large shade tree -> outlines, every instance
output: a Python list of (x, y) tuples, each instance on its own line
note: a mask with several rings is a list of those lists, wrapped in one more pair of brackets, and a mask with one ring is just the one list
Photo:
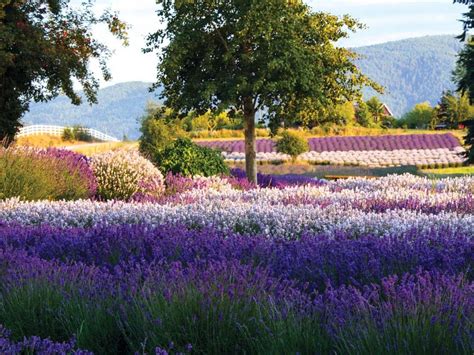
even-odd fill
[(110, 53), (105, 45), (93, 38), (92, 27), (101, 24), (107, 25), (109, 30), (126, 44), (126, 25), (120, 21), (116, 14), (108, 11), (96, 16), (92, 8), (94, 0), (85, 0), (79, 8), (73, 8), (68, 0), (0, 0), (0, 141), (11, 142), (21, 125), (21, 117), (28, 110), (30, 101), (47, 101), (62, 93), (68, 96), (74, 104), (81, 104), (81, 98), (74, 90), (74, 81), (81, 85), (87, 99), (91, 103), (96, 102), (96, 94), (99, 84), (90, 69), (90, 63), (92, 59), (98, 60), (104, 79), (110, 79), (110, 74), (105, 63)]
[(361, 24), (347, 15), (341, 18), (325, 13), (314, 12), (301, 1), (280, 0), (176, 1), (163, 0), (159, 2), (158, 16), (164, 27), (148, 37), (148, 51), (157, 50), (159, 54), (158, 77), (155, 87), (162, 86), (166, 105), (183, 115), (194, 109), (201, 113), (226, 109), (243, 114), (244, 118), (246, 169), (249, 180), (256, 181), (256, 156), (255, 115), (261, 109), (273, 128), (302, 112), (306, 112), (360, 96), (360, 88), (365, 85), (377, 86), (361, 73), (354, 63), (356, 56), (351, 50), (334, 45), (337, 41), (348, 36), (348, 32), (362, 28)]

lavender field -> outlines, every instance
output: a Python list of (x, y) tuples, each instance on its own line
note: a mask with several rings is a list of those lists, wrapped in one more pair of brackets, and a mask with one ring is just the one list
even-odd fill
[[(474, 347), (473, 329), (474, 313), (474, 177), (431, 180), (410, 175), (394, 176), (370, 180), (362, 178), (331, 182), (294, 175), (279, 176), (259, 175), (259, 187), (248, 183), (238, 169), (229, 176), (189, 178), (170, 174), (165, 176), (136, 153), (112, 152), (86, 159), (77, 155), (50, 150), (26, 155), (55, 162), (71, 174), (74, 165), (60, 165), (66, 161), (79, 161), (77, 172), (94, 197), (53, 200), (29, 200), (19, 196), (0, 199), (0, 353), (77, 354), (218, 354), (226, 353), (376, 354), (472, 354)], [(117, 183), (121, 173), (128, 177)]]
[(234, 0), (218, 1), (0, 0), (0, 355), (474, 355), (474, 74), (474, 0), (432, 1), (376, 1)]
[[(298, 159), (318, 164), (324, 163), (342, 165), (346, 164), (365, 166), (371, 166), (432, 165), (436, 164), (448, 166), (463, 163), (463, 158), (459, 156), (464, 150), (457, 138), (449, 134), (422, 134), (375, 136), (349, 136), (312, 138), (308, 139), (309, 151), (300, 155)], [(245, 158), (243, 141), (233, 140), (235, 141), (202, 141), (198, 144), (222, 150), (225, 158), (229, 161), (238, 162)], [(257, 158), (261, 161), (282, 161), (291, 160), (287, 154), (277, 153), (275, 141), (268, 139), (259, 139), (257, 143)]]

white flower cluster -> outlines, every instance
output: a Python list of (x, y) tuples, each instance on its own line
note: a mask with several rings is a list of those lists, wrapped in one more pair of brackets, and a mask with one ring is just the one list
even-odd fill
[(368, 191), (395, 189), (401, 191), (402, 189), (414, 191), (419, 190), (429, 193), (440, 192), (450, 192), (474, 195), (474, 176), (454, 177), (449, 177), (441, 179), (431, 179), (410, 174), (403, 174), (401, 175), (389, 175), (385, 177), (376, 179), (356, 178), (352, 178), (345, 180), (339, 180), (330, 183), (331, 185), (346, 189), (354, 189)]
[[(465, 159), (460, 155), (464, 150), (461, 146), (454, 149), (443, 148), (437, 149), (409, 149), (388, 151), (384, 150), (360, 151), (330, 151), (318, 152), (312, 151), (301, 154), (298, 158), (299, 160), (317, 164), (348, 165), (377, 167), (386, 166), (404, 166), (408, 165), (425, 166), (439, 165), (442, 166), (450, 166), (462, 163)], [(291, 157), (285, 154), (274, 152), (268, 153), (257, 153), (257, 161), (289, 161)], [(227, 153), (223, 152), (224, 160), (232, 162), (239, 162), (245, 160), (245, 154), (237, 152)]]
[(164, 190), (164, 179), (162, 173), (151, 162), (140, 155), (138, 151), (134, 150), (117, 150), (95, 155), (91, 158), (91, 166), (97, 179), (98, 187), (98, 195), (102, 198), (107, 200), (114, 199), (127, 200), (138, 194), (159, 196)]
[(193, 179), (195, 182), (196, 187), (195, 190), (203, 190), (201, 189), (220, 191), (232, 191), (233, 189), (232, 185), (227, 180), (217, 176), (203, 177), (205, 176), (194, 176)]
[[(380, 207), (387, 206), (392, 209), (399, 206), (403, 206), (404, 202), (410, 201), (418, 206), (426, 209), (451, 205), (454, 210), (458, 205), (462, 209), (466, 196), (465, 192), (436, 190), (431, 187), (416, 189), (402, 188), (398, 186), (382, 186), (378, 188), (371, 186), (367, 189), (363, 189), (355, 183), (353, 187), (343, 188), (344, 185), (332, 184), (316, 187), (311, 186), (301, 187), (290, 187), (283, 189), (263, 189), (244, 191), (231, 190), (227, 191), (209, 190), (204, 194), (198, 190), (192, 190), (181, 195), (181, 201), (191, 201), (205, 205), (219, 202), (260, 204), (293, 206), (298, 205), (334, 205), (342, 209), (350, 208), (355, 209), (368, 209), (372, 206)], [(471, 185), (473, 193), (474, 185)], [(341, 189), (336, 188), (338, 185)]]
[[(430, 213), (417, 209), (417, 205), (435, 206), (450, 203), (456, 205), (456, 201), (463, 204), (463, 198), (472, 200), (474, 178), (447, 179), (431, 184), (428, 180), (407, 175), (373, 180), (357, 179), (341, 182), (334, 182), (322, 187), (298, 187), (283, 189), (259, 189), (248, 191), (206, 189), (198, 189), (185, 193), (180, 203), (167, 204), (81, 201), (71, 202), (35, 202), (29, 203), (12, 200), (0, 202), (0, 221), (28, 224), (48, 224), (62, 227), (145, 223), (154, 226), (166, 224), (185, 225), (193, 228), (210, 227), (223, 231), (265, 235), (274, 238), (297, 238), (306, 231), (320, 233), (330, 237), (339, 231), (351, 233), (355, 236), (367, 233), (383, 236), (400, 236), (409, 231), (420, 233), (442, 232), (447, 235), (458, 233), (474, 236), (474, 211), (466, 211), (465, 206), (460, 205), (462, 212), (454, 210)], [(403, 201), (416, 202), (413, 209), (392, 207), (378, 212), (363, 209), (365, 205), (398, 203)]]

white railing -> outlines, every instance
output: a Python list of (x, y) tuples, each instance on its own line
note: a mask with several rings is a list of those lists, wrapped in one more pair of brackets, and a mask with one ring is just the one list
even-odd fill
[[(63, 132), (66, 127), (51, 125), (32, 125), (28, 126), (22, 127), (16, 136), (21, 137), (33, 135), (40, 135), (44, 134), (56, 136), (62, 136)], [(118, 142), (118, 139), (109, 135), (103, 133), (94, 129), (84, 128), (84, 130), (90, 134), (94, 138), (101, 141), (114, 142)]]

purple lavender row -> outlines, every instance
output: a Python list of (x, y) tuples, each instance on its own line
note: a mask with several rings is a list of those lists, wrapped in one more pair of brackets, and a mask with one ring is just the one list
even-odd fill
[(314, 289), (324, 289), (328, 282), (335, 286), (351, 283), (359, 286), (380, 280), (384, 276), (406, 272), (414, 272), (418, 269), (443, 271), (453, 274), (474, 271), (474, 241), (473, 237), (451, 229), (432, 230), (428, 235), (420, 235), (418, 230), (408, 231), (401, 236), (381, 238), (369, 233), (356, 239), (352, 234), (337, 232), (331, 240), (325, 235), (306, 233), (298, 241), (285, 241), (258, 236), (223, 233), (213, 229), (193, 230), (177, 226), (150, 227), (146, 225), (100, 226), (89, 229), (76, 228), (62, 229), (45, 226), (32, 227), (5, 225), (0, 227), (0, 250), (17, 250), (45, 260), (61, 260), (67, 264), (80, 263), (115, 271), (118, 265), (125, 272), (130, 266), (169, 265), (175, 263), (188, 264), (198, 261), (205, 264), (235, 260), (242, 264), (259, 265), (275, 277), (283, 277)]
[[(357, 353), (381, 352), (396, 353), (444, 353), (469, 354), (472, 349), (472, 337), (470, 325), (474, 311), (474, 284), (463, 275), (451, 275), (435, 271), (430, 272), (420, 271), (382, 278), (378, 283), (362, 287), (344, 285), (337, 288), (329, 284), (324, 292), (309, 294), (289, 280), (273, 277), (264, 269), (243, 264), (236, 260), (217, 261), (209, 264), (196, 260), (190, 263), (152, 264), (144, 267), (137, 264), (117, 265), (111, 272), (83, 264), (68, 265), (59, 261), (47, 261), (14, 249), (7, 252), (0, 251), (2, 270), (0, 287), (3, 302), (0, 315), (10, 327), (20, 324), (26, 328), (15, 331), (41, 333), (48, 330), (56, 332), (55, 338), (66, 338), (68, 329), (76, 333), (81, 347), (101, 354), (128, 353), (216, 353), (243, 351), (249, 353), (257, 348), (267, 353), (276, 348), (282, 353), (348, 353), (355, 349)], [(22, 315), (26, 311), (30, 317), (23, 325)], [(44, 322), (40, 316), (49, 318)]]
[[(403, 135), (369, 136), (358, 136), (354, 137), (350, 136), (313, 138), (308, 139), (310, 151), (322, 152), (329, 151), (363, 151), (380, 150), (384, 151), (426, 149), (441, 149), (439, 148), (453, 149), (460, 146), (460, 143), (451, 133), (445, 134), (425, 134)], [(201, 145), (222, 150), (228, 152), (244, 152), (245, 148), (243, 140), (235, 140), (233, 141), (215, 141), (197, 142)], [(263, 153), (276, 152), (275, 142), (269, 139), (259, 139), (257, 142), (257, 151)]]
[[(315, 178), (302, 175), (294, 174), (273, 175), (257, 173), (257, 179), (259, 187), (264, 188), (283, 188), (295, 186), (322, 186), (328, 183), (327, 181)], [(232, 182), (234, 182), (236, 187), (245, 190), (250, 189), (244, 185), (247, 180), (245, 171), (239, 168), (231, 169), (231, 175), (236, 181), (229, 180)]]

